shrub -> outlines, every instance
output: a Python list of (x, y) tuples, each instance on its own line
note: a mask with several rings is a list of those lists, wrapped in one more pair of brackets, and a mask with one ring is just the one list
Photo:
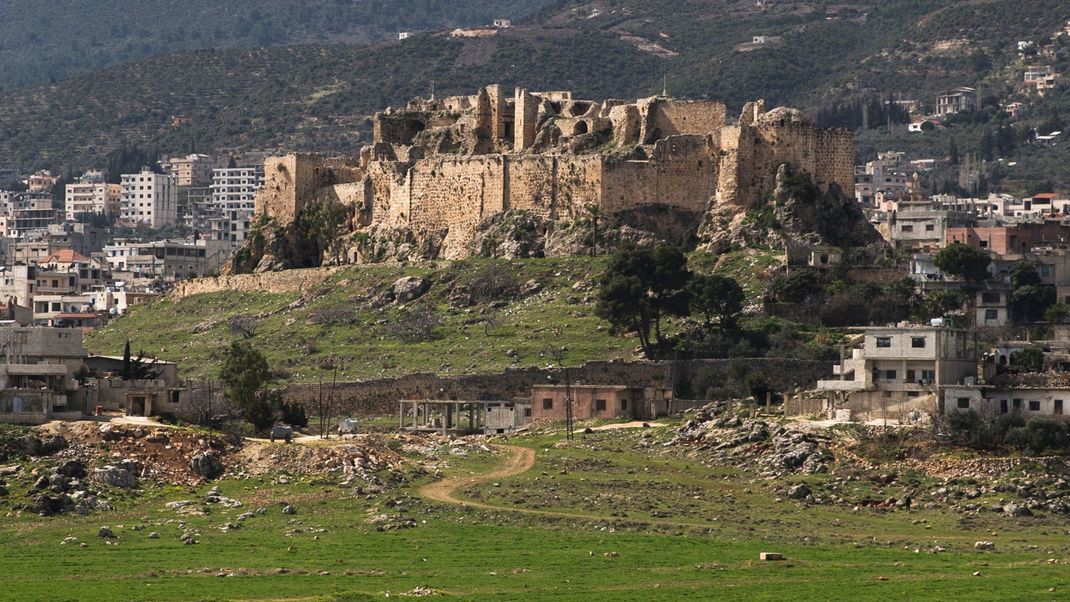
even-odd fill
[(1023, 427), (1012, 428), (1007, 432), (1006, 440), (1008, 444), (1019, 448), (1028, 449), (1034, 453), (1042, 453), (1048, 451), (1060, 452), (1070, 449), (1070, 426), (1063, 422), (1041, 417), (1034, 417)]

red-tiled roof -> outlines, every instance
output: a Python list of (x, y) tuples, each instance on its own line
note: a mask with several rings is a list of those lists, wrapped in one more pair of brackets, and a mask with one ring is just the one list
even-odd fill
[(60, 263), (72, 263), (79, 262), (86, 263), (90, 261), (90, 260), (71, 249), (62, 249), (48, 256), (43, 257), (37, 261), (39, 264)]

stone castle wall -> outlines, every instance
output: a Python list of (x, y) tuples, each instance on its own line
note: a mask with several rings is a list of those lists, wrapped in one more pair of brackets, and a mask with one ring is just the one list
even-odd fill
[[(784, 163), (811, 175), (822, 189), (836, 183), (848, 197), (854, 193), (853, 139), (850, 131), (818, 129), (798, 111), (781, 108), (766, 111), (763, 102), (747, 103), (737, 125), (726, 125), (725, 104), (713, 101), (682, 101), (658, 97), (633, 102), (576, 100), (561, 93), (531, 93), (520, 88), (507, 96), (500, 86), (488, 86), (473, 96), (412, 102), (405, 110), (383, 112), (375, 117), (376, 144), (363, 150), (359, 165), (307, 155), (270, 158), (266, 164), (266, 185), (257, 198), (257, 213), (266, 213), (284, 227), (294, 222), (307, 204), (328, 190), (331, 197), (357, 208), (353, 229), (382, 225), (445, 238), (439, 252), (443, 258), (462, 258), (481, 221), (505, 210), (526, 210), (549, 220), (570, 220), (596, 207), (609, 220), (656, 205), (699, 215), (711, 201), (746, 206), (766, 200), (774, 190), (777, 168)], [(610, 138), (615, 152), (597, 151)]]

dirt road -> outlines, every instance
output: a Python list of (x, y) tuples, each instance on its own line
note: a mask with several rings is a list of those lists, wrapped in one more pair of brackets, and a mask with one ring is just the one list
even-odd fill
[(504, 450), (509, 455), (501, 465), (492, 471), (475, 475), (451, 477), (425, 485), (419, 489), (419, 494), (423, 497), (437, 501), (454, 504), (463, 504), (475, 507), (496, 510), (501, 508), (496, 506), (458, 499), (453, 495), (456, 491), (475, 484), (522, 474), (532, 468), (535, 463), (535, 453), (532, 449), (515, 446), (497, 445), (493, 447)]

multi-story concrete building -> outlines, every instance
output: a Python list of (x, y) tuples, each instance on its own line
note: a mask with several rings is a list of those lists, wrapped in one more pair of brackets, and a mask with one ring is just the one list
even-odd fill
[(50, 193), (58, 180), (58, 176), (54, 176), (49, 170), (41, 170), (31, 175), (27, 180), (28, 191), (32, 193), (37, 192)]
[(218, 217), (210, 220), (213, 239), (229, 241), (233, 245), (239, 245), (244, 242), (248, 235), (250, 220), (255, 210), (255, 193), (264, 185), (264, 169), (262, 165), (242, 167), (217, 169), (213, 171), (212, 186), (212, 201), (218, 212)]
[(54, 419), (76, 419), (84, 414), (84, 397), (74, 376), (88, 355), (82, 344), (82, 334), (79, 330), (42, 327), (6, 325), (0, 327), (0, 354), (4, 360), (0, 365), (0, 422), (39, 423)]
[(122, 189), (121, 184), (109, 184), (105, 182), (103, 173), (98, 171), (85, 173), (76, 183), (66, 184), (65, 195), (65, 206), (66, 220), (71, 221), (77, 220), (79, 215), (87, 213), (103, 214), (118, 218), (121, 209)]
[(177, 220), (177, 189), (173, 175), (155, 173), (146, 167), (139, 174), (122, 174), (121, 220), (128, 225), (147, 225), (153, 229), (175, 224)]
[(937, 115), (944, 116), (952, 115), (956, 113), (974, 111), (977, 107), (977, 93), (976, 89), (968, 87), (959, 87), (940, 94), (937, 98)]
[(206, 187), (212, 182), (212, 172), (216, 165), (216, 160), (211, 156), (200, 154), (191, 154), (186, 156), (165, 158), (162, 164), (166, 172), (175, 177), (176, 185), (184, 187)]
[(178, 279), (210, 273), (219, 269), (229, 256), (230, 246), (228, 242), (202, 239), (194, 240), (170, 240), (146, 242), (126, 239), (118, 239), (104, 248), (104, 254), (113, 272), (128, 272), (136, 277), (156, 279)]
[(845, 407), (892, 408), (907, 404), (939, 401), (940, 386), (962, 384), (969, 378), (977, 376), (977, 346), (969, 331), (939, 327), (915, 326), (894, 327), (876, 327), (863, 329), (862, 344), (832, 369), (836, 379), (818, 381), (817, 389), (829, 393), (829, 408)]
[(51, 225), (63, 223), (64, 212), (53, 208), (50, 193), (44, 192), (31, 193), (27, 192), (13, 195), (5, 205), (4, 211), (0, 218), (0, 234), (6, 237), (17, 238), (23, 237), (32, 231), (47, 230)]

